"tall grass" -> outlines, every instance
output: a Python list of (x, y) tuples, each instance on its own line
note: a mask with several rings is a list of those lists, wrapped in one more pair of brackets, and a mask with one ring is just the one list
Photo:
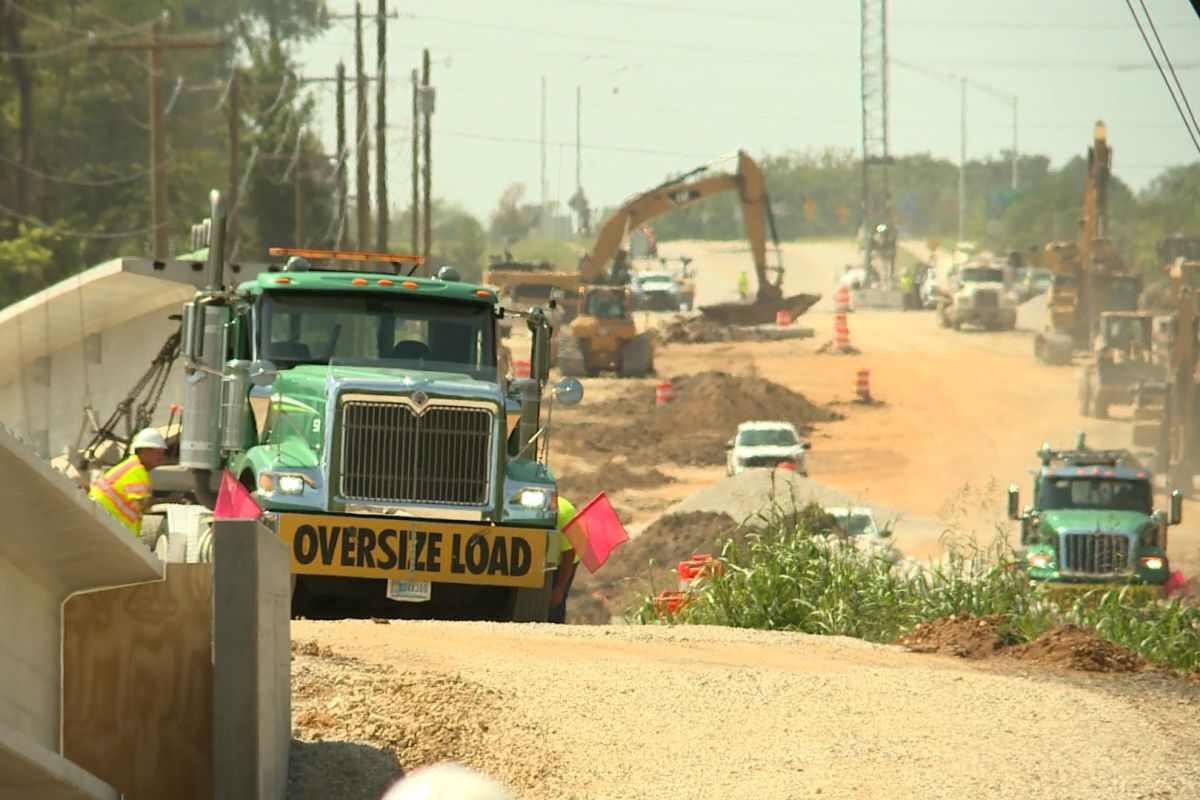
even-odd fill
[[(891, 643), (918, 624), (961, 613), (974, 616), (999, 615), (1007, 621), (1006, 636), (1012, 642), (1031, 640), (1058, 623), (1073, 622), (1144, 656), (1148, 661), (1185, 672), (1200, 669), (1200, 608), (1173, 600), (1143, 600), (1132, 587), (1119, 590), (1096, 590), (1066, 602), (1055, 600), (1051, 591), (1031, 586), (1002, 537), (983, 549), (969, 541), (948, 542), (944, 559), (921, 567), (894, 563), (882, 553), (858, 550), (850, 542), (835, 535), (832, 520), (815, 504), (787, 512), (775, 501), (743, 524), (750, 531), (742, 542), (726, 541), (720, 556), (723, 572), (695, 584), (688, 603), (672, 620), (677, 622), (849, 636), (879, 643)], [(648, 623), (661, 620), (650, 599), (632, 614), (635, 620)]]

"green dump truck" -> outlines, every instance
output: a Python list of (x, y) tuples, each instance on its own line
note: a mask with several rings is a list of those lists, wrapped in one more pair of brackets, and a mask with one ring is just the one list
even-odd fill
[(1152, 474), (1137, 464), (1126, 450), (1089, 450), (1081, 433), (1073, 450), (1053, 450), (1045, 444), (1038, 453), (1042, 465), (1035, 471), (1033, 502), (1021, 510), (1017, 486), (1008, 489), (1008, 515), (1021, 523), (1019, 555), (1031, 581), (1083, 589), (1106, 584), (1133, 584), (1161, 588), (1170, 575), (1166, 551), (1168, 526), (1181, 522), (1183, 496), (1177, 491), (1170, 494), (1170, 515), (1154, 509)]
[[(506, 315), (493, 289), (460, 281), (454, 269), (442, 268), (434, 278), (410, 275), (419, 265), (411, 257), (271, 249), (288, 261), (232, 289), (222, 289), (222, 208), (214, 197), (209, 289), (184, 306), (181, 348), (187, 381), (177, 469), (191, 471), (197, 501), (212, 508), (215, 479), (226, 470), (255, 495), (267, 522), (290, 548), (294, 576), (293, 613), (309, 617), (423, 617), (534, 621), (546, 619), (553, 572), (559, 559), (556, 480), (548, 467), (544, 401), (571, 404), (580, 400), (583, 388), (573, 379), (548, 387), (550, 325), (539, 308), (518, 315), (532, 331), (531, 378), (508, 379), (505, 372), (496, 323)], [(318, 269), (315, 264), (340, 261), (384, 262), (386, 271)]]

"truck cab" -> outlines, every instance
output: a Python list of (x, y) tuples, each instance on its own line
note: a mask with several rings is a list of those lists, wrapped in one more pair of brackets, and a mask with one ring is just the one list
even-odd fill
[(197, 473), (197, 488), (225, 469), (251, 492), (292, 554), (294, 613), (314, 618), (357, 616), (544, 620), (551, 579), (559, 554), (556, 481), (546, 462), (542, 402), (577, 403), (583, 390), (575, 380), (548, 387), (550, 326), (539, 308), (520, 315), (532, 329), (531, 378), (510, 379), (499, 371), (498, 322), (505, 314), (493, 289), (460, 281), (453, 269), (444, 268), (433, 278), (386, 272), (312, 268), (305, 258), (291, 258), (287, 265), (227, 291), (202, 294), (184, 308), (183, 344), (188, 376), (179, 463)]
[(1046, 444), (1038, 453), (1042, 466), (1034, 471), (1033, 502), (1021, 509), (1018, 488), (1012, 485), (1008, 492), (1008, 516), (1020, 522), (1020, 559), (1031, 580), (1038, 583), (1091, 585), (1136, 584), (1161, 587), (1170, 575), (1166, 552), (1168, 527), (1182, 521), (1182, 495), (1176, 491), (1170, 495), (1170, 514), (1154, 509), (1152, 474), (1137, 464), (1126, 450), (1090, 450), (1081, 436), (1074, 450), (1053, 450)]
[(964, 324), (976, 325), (986, 329), (1011, 330), (1016, 326), (1017, 303), (1012, 291), (1011, 269), (1007, 264), (999, 261), (988, 260), (969, 262), (953, 270), (949, 277), (948, 295), (941, 303), (938, 311), (943, 327), (951, 327), (958, 331)]

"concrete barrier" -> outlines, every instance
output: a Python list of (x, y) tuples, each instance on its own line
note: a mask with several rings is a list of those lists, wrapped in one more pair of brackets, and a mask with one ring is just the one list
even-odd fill
[(290, 553), (279, 537), (255, 520), (214, 522), (214, 647), (215, 651), (213, 695), (214, 797), (218, 800), (285, 800), (291, 735), (290, 702)]
[(62, 609), (64, 601), (74, 593), (98, 588), (161, 579), (163, 566), (138, 541), (6, 428), (0, 428), (0, 503), (5, 510), (5, 529), (0, 538), (0, 685), (0, 797), (47, 798), (117, 798), (117, 791), (63, 756), (61, 746), (61, 663)]

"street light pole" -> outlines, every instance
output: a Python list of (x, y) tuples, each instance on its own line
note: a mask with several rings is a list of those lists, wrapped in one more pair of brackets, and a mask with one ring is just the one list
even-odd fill
[(960, 161), (958, 191), (958, 240), (960, 244), (965, 238), (966, 195), (965, 176), (967, 127), (967, 79), (962, 77), (960, 87)]

